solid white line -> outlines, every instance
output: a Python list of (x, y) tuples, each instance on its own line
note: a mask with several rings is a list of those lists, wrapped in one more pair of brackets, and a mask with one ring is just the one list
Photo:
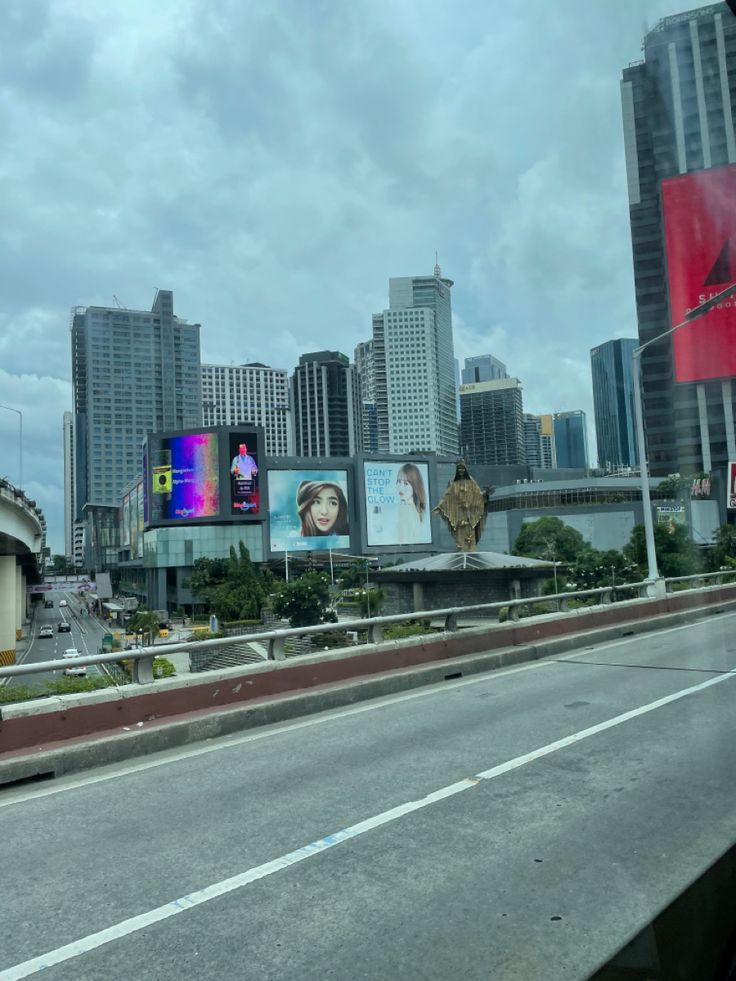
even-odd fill
[[(17, 796), (4, 796), (0, 801), (0, 809), (6, 807), (100, 783), (237, 746), (315, 726), (420, 698), (440, 695), (447, 691), (481, 683), (490, 683), (527, 671), (553, 666), (558, 659), (552, 656), (523, 665), (484, 672), (452, 682), (439, 682), (417, 690), (393, 696), (384, 696), (359, 705), (343, 709), (327, 710), (296, 722), (272, 725), (241, 736), (219, 736), (214, 742), (193, 748), (169, 752), (163, 751), (154, 758), (125, 765), (116, 765), (114, 770), (76, 778), (61, 778), (58, 783), (23, 792)], [(577, 653), (564, 654), (564, 660), (582, 657), (596, 651), (640, 642), (642, 636), (636, 635), (607, 643), (596, 644)], [(714, 620), (707, 619), (654, 632), (659, 635), (711, 624)], [(719, 618), (734, 617), (736, 613), (729, 613)], [(448, 670), (452, 669), (452, 662), (448, 660)]]
[(315, 856), (348, 840), (356, 838), (431, 805), (477, 787), (481, 782), (493, 779), (590, 737), (689, 696), (703, 691), (735, 676), (736, 670), (667, 696), (556, 741), (531, 752), (437, 790), (418, 800), (406, 802), (292, 851), (280, 857), (155, 908), (0, 972), (0, 981), (17, 981), (96, 949), (112, 941), (123, 938), (170, 917), (194, 908)]

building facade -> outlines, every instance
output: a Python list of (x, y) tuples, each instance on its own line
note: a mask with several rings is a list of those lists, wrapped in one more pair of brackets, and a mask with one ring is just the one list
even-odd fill
[(555, 451), (556, 455), (556, 467), (563, 469), (587, 469), (589, 464), (586, 413), (581, 410), (574, 410), (555, 413), (553, 417)]
[(590, 350), (598, 463), (603, 469), (630, 468), (638, 467), (638, 458), (633, 394), (632, 353), (639, 342), (635, 339), (613, 339)]
[(73, 400), (74, 520), (81, 520), (84, 503), (114, 506), (126, 485), (141, 472), (141, 445), (148, 432), (201, 425), (200, 324), (190, 324), (173, 314), (173, 292), (159, 290), (150, 311), (100, 307), (77, 307), (72, 311), (71, 332)]
[(365, 452), (378, 452), (378, 424), (373, 349), (373, 339), (358, 344), (354, 353), (354, 361), (360, 387), (361, 397), (361, 414), (363, 447)]
[(527, 463), (522, 393), (522, 387), (519, 379), (510, 378), (466, 384), (460, 387), (461, 419), (460, 429), (462, 454), (468, 464), (496, 465), (522, 465)]
[(548, 469), (557, 467), (554, 437), (553, 418), (551, 414), (538, 414), (524, 413), (524, 433), (526, 453), (526, 462), (528, 466)]
[(258, 363), (235, 365), (202, 364), (201, 371), (203, 426), (229, 426), (248, 423), (264, 427), (266, 452), (271, 456), (287, 455), (293, 451), (293, 432), (289, 399), (289, 379), (287, 369), (277, 369)]
[[(736, 98), (736, 21), (725, 3), (718, 3), (662, 19), (643, 39), (644, 60), (623, 70), (621, 89), (639, 338), (643, 345), (674, 325), (668, 281), (663, 181), (695, 173), (703, 190), (719, 169), (736, 164), (736, 135), (734, 129), (734, 106)], [(732, 375), (688, 382), (675, 382), (672, 338), (666, 338), (642, 352), (642, 388), (649, 468), (653, 474), (710, 472), (714, 468), (725, 469), (728, 459), (736, 459)], [(701, 279), (702, 299), (723, 288), (735, 278), (732, 269), (725, 269), (721, 275)], [(713, 270), (723, 242), (720, 237), (713, 242)], [(691, 307), (703, 302), (694, 288)], [(722, 204), (714, 199), (713, 212), (723, 211)]]
[(433, 276), (394, 278), (389, 280), (389, 308), (373, 316), (373, 354), (376, 416), (379, 452), (403, 453), (420, 452), (456, 453), (458, 440), (451, 302), (452, 281), (442, 276), (439, 266), (435, 266)]
[(461, 375), (461, 384), (470, 384), (485, 381), (501, 380), (508, 378), (507, 366), (496, 358), (490, 355), (482, 355), (465, 359)]
[(322, 351), (302, 355), (291, 381), (291, 401), (294, 431), (294, 445), (297, 456), (312, 457), (349, 456), (361, 450), (363, 421), (359, 382), (355, 369), (346, 355), (336, 351)]

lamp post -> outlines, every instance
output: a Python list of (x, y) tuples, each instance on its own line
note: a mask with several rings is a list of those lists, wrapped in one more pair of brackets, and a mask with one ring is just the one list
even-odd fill
[(649, 346), (667, 337), (702, 316), (727, 298), (736, 293), (736, 282), (687, 313), (684, 320), (641, 345), (632, 351), (632, 363), (634, 402), (636, 420), (637, 440), (641, 480), (641, 491), (648, 567), (647, 580), (650, 584), (650, 595), (663, 596), (665, 592), (664, 580), (659, 575), (656, 556), (649, 484), (649, 475), (644, 432), (640, 374), (641, 368), (641, 354)]
[(22, 427), (23, 416), (21, 411), (15, 408), (5, 404), (0, 404), (0, 408), (15, 412), (19, 418), (19, 489), (23, 489), (23, 455), (22, 451), (23, 437), (23, 425)]

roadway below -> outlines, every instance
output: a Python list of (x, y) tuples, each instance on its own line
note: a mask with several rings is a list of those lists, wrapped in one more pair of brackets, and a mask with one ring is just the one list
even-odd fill
[[(103, 635), (108, 632), (95, 618), (81, 613), (82, 603), (77, 595), (72, 593), (50, 592), (44, 596), (53, 602), (53, 608), (47, 610), (43, 603), (38, 604), (31, 626), (26, 648), (18, 657), (16, 663), (26, 664), (55, 660), (63, 661), (63, 651), (75, 647), (82, 655), (99, 653)], [(37, 674), (8, 679), (7, 684), (17, 684), (33, 687), (42, 686), (45, 682), (61, 678), (61, 665), (59, 671), (42, 672)], [(40, 631), (43, 626), (50, 626), (54, 632), (52, 637), (40, 637)], [(100, 669), (93, 664), (87, 667), (88, 677), (99, 675)], [(60, 623), (69, 623), (70, 630), (59, 631)], [(66, 606), (59, 606), (61, 601), (66, 602)]]
[(733, 613), (524, 665), (427, 688), (38, 785), (0, 790), (5, 850), (3, 891), (13, 900), (5, 905), (0, 980), (43, 975), (56, 981), (203, 979), (381, 979), (567, 981), (586, 978), (736, 841), (736, 645)]

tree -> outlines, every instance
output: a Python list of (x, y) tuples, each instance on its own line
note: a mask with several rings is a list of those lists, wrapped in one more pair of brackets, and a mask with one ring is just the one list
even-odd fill
[(47, 570), (49, 575), (56, 575), (75, 574), (77, 570), (72, 561), (64, 555), (58, 554), (52, 557), (51, 568)]
[(193, 594), (204, 601), (208, 608), (222, 621), (259, 618), (273, 578), (266, 579), (256, 571), (246, 546), (240, 541), (238, 552), (231, 546), (228, 560), (203, 558), (196, 560), (188, 583)]
[(639, 577), (638, 567), (620, 551), (616, 550), (601, 551), (588, 546), (568, 569), (568, 586), (583, 590), (615, 585), (620, 585)]
[(299, 627), (328, 622), (336, 622), (337, 618), (334, 612), (329, 607), (330, 602), (329, 579), (325, 574), (318, 572), (308, 572), (297, 579), (282, 584), (274, 600), (273, 608), (276, 615), (288, 619), (292, 627)]
[(142, 634), (144, 638), (147, 638), (147, 646), (152, 645), (159, 632), (159, 618), (155, 613), (145, 610), (139, 610), (131, 620), (128, 625), (130, 631), (136, 634)]
[(580, 532), (566, 525), (558, 517), (542, 517), (523, 526), (514, 546), (513, 554), (569, 564), (574, 562), (580, 554), (589, 548)]
[[(702, 557), (691, 537), (688, 530), (684, 525), (676, 524), (669, 526), (659, 524), (654, 527), (654, 539), (658, 568), (661, 575), (667, 577), (674, 577), (695, 574), (702, 570)], [(627, 559), (638, 566), (640, 575), (644, 578), (648, 570), (645, 530), (643, 525), (637, 525), (633, 530), (629, 541), (624, 547), (623, 552)]]
[(718, 571), (725, 568), (736, 569), (736, 526), (727, 524), (718, 529), (715, 535), (713, 548), (709, 551), (708, 564), (712, 571)]

